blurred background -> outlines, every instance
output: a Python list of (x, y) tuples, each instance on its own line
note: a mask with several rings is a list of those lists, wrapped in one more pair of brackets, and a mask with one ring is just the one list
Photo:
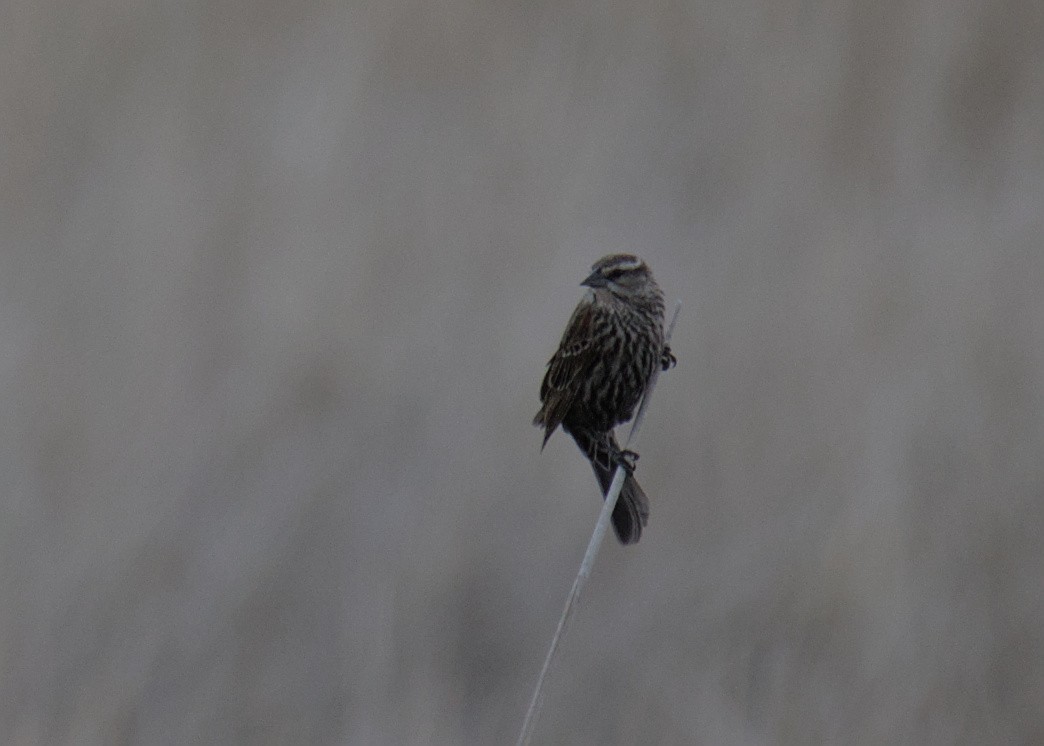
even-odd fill
[(1044, 9), (1040, 2), (483, 2), (479, 0), (159, 3), (41, 1), (0, 8), (0, 238), (0, 741), (6, 744), (511, 744), (601, 503), (592, 474), (569, 439), (556, 435), (542, 454), (533, 418), (540, 380), (592, 262), (608, 252), (640, 253), (683, 309), (673, 343), (680, 365), (661, 378), (640, 441), (639, 475), (654, 512), (639, 546), (605, 545), (552, 679), (535, 744), (1027, 744), (1044, 742)]

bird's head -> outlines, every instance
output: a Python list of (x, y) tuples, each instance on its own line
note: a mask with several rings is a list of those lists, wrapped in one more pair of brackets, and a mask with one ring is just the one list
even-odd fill
[(592, 273), (580, 284), (594, 289), (605, 288), (615, 295), (623, 297), (642, 296), (656, 287), (648, 267), (639, 257), (628, 254), (614, 254), (602, 258), (592, 266)]

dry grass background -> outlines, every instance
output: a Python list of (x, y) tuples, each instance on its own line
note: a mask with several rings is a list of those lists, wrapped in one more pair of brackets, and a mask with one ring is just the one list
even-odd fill
[(477, 0), (184, 4), (42, 1), (0, 8), (2, 269), (0, 287), (0, 739), (6, 744), (480, 744), (512, 741), (599, 505), (594, 480), (570, 442), (557, 436), (541, 456), (532, 418), (540, 378), (591, 262), (607, 252), (638, 251), (684, 307), (674, 344), (681, 365), (661, 379), (641, 440), (640, 477), (653, 502), (652, 521), (639, 547), (604, 549), (554, 678), (535, 741), (552, 744), (1027, 744), (1044, 742), (1044, 13), (1040, 2), (481, 2)]

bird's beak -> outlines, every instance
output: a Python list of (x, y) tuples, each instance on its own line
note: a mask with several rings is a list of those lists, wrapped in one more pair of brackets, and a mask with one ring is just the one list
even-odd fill
[(605, 287), (607, 284), (607, 280), (603, 275), (596, 271), (590, 274), (580, 285), (595, 288)]

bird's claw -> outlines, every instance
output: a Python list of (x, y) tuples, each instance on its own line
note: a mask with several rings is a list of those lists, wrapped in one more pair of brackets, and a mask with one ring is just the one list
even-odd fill
[(666, 344), (661, 355), (661, 370), (666, 371), (677, 365), (677, 359), (671, 350), (670, 346)]
[(639, 454), (630, 450), (620, 450), (615, 456), (615, 461), (617, 465), (623, 468), (628, 474), (632, 474), (635, 470), (639, 458)]

